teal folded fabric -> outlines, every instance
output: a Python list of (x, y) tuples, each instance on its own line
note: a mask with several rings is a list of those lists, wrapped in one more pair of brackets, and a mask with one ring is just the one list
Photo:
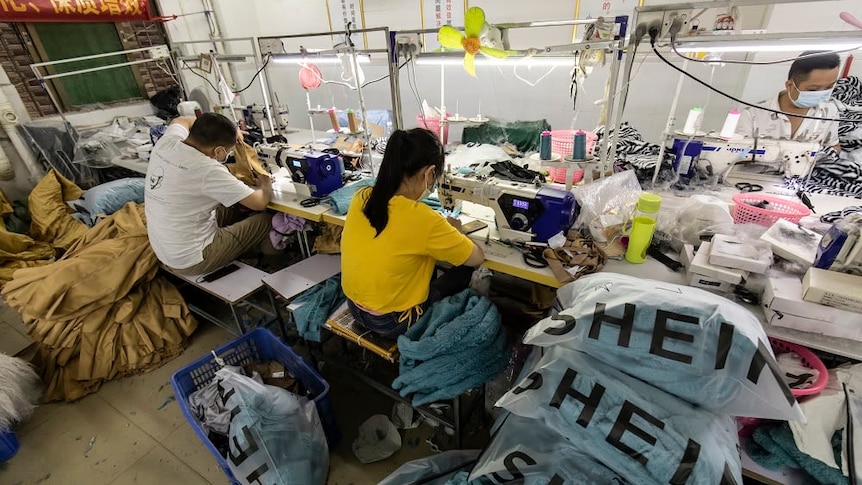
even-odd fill
[[(822, 485), (849, 485), (849, 480), (840, 470), (833, 468), (818, 460), (800, 451), (795, 442), (789, 426), (786, 422), (779, 425), (763, 425), (757, 428), (746, 446), (746, 450), (751, 458), (760, 465), (770, 469), (777, 469), (787, 467), (800, 469), (812, 477), (812, 483), (818, 483)], [(836, 432), (832, 441), (836, 462), (841, 463), (841, 432)]]
[(343, 187), (331, 193), (327, 200), (335, 213), (339, 215), (345, 215), (348, 211), (351, 201), (356, 193), (360, 188), (373, 186), (376, 180), (377, 179), (372, 178), (370, 179), (363, 179), (359, 181)]
[(341, 274), (332, 277), (322, 283), (315, 286), (296, 299), (293, 303), (303, 303), (300, 307), (293, 311), (293, 317), (296, 323), (297, 333), (306, 340), (319, 342), (321, 338), (320, 328), (334, 311), (346, 301), (346, 297), (342, 290), (340, 280)]
[(409, 328), (406, 333), (398, 338), (398, 346), (400, 354), (400, 373), (391, 386), (403, 396), (413, 394), (413, 405), (420, 405), (451, 398), (492, 379), (506, 368), (509, 358), (509, 350), (505, 331), (502, 326), (499, 311), (488, 298), (478, 296), (471, 290), (465, 290), (458, 294), (447, 298), (429, 308), (420, 320)]

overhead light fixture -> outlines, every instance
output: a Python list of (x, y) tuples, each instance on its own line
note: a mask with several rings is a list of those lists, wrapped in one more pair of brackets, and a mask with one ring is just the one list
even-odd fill
[[(538, 56), (530, 57), (512, 56), (502, 59), (480, 56), (476, 55), (475, 60), (476, 65), (505, 66), (566, 66), (573, 67), (575, 63), (573, 56), (569, 58), (563, 57), (548, 57)], [(463, 53), (456, 56), (442, 56), (431, 54), (427, 54), (419, 57), (415, 62), (419, 65), (454, 66), (459, 66), (463, 65)]]
[(682, 42), (677, 45), (677, 49), (680, 53), (703, 52), (721, 53), (762, 52), (799, 52), (812, 50), (827, 51), (842, 51), (862, 49), (862, 39), (798, 39), (776, 40), (734, 40), (727, 38), (724, 40), (715, 40), (692, 42)]
[[(340, 64), (341, 60), (333, 54), (325, 55), (310, 54), (306, 55), (300, 54), (272, 54), (271, 62), (282, 64), (301, 64), (305, 63), (324, 64)], [(370, 56), (366, 54), (357, 54), (356, 59), (358, 64), (369, 64), (371, 60)], [(343, 54), (347, 56), (350, 54)]]

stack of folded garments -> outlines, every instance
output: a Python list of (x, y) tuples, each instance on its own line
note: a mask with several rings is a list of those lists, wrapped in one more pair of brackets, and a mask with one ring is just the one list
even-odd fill
[(523, 341), (543, 348), (537, 363), (526, 366), (518, 384), (496, 403), (513, 415), (499, 418), (505, 420), (469, 476), (470, 481), (486, 477), (522, 479), (521, 483), (549, 483), (742, 484), (741, 465), (735, 416), (790, 420), (805, 420), (799, 406), (782, 379), (771, 348), (757, 318), (742, 307), (710, 293), (687, 287), (608, 273), (587, 276), (560, 289), (558, 296), (564, 310), (530, 328)]
[(397, 340), (400, 354), (400, 373), (391, 386), (403, 396), (413, 394), (413, 404), (417, 406), (441, 400), (454, 398), (464, 392), (491, 380), (506, 368), (509, 358), (509, 352), (506, 332), (502, 326), (499, 311), (488, 298), (479, 296), (469, 289), (435, 304)]

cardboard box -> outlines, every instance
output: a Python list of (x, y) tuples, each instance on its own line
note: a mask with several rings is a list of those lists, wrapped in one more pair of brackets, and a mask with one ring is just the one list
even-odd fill
[(761, 236), (760, 240), (769, 243), (772, 247), (773, 253), (789, 261), (807, 265), (813, 265), (822, 236), (783, 219), (779, 219)]
[(689, 286), (708, 290), (720, 293), (727, 293), (733, 290), (733, 286), (731, 284), (711, 277), (690, 272), (689, 271), (687, 279), (689, 282)]
[(707, 276), (733, 285), (737, 285), (743, 282), (750, 274), (746, 271), (734, 269), (714, 265), (709, 263), (709, 256), (711, 252), (711, 244), (704, 241), (695, 255), (689, 269), (691, 273)]
[(806, 273), (803, 279), (803, 291), (802, 296), (804, 300), (829, 306), (852, 312), (862, 313), (862, 276), (858, 276), (825, 270), (811, 267)]
[(766, 319), (772, 325), (814, 333), (862, 341), (862, 314), (856, 313), (802, 300), (803, 288), (802, 280), (798, 276), (790, 274), (772, 270), (765, 288), (762, 300), (762, 305)]
[(747, 271), (751, 273), (762, 274), (766, 272), (772, 263), (772, 249), (768, 243), (761, 241), (748, 241), (738, 237), (718, 234), (714, 236), (711, 242), (711, 249), (709, 257), (709, 264)]
[(855, 326), (833, 322), (826, 322), (810, 318), (802, 317), (788, 313), (778, 312), (768, 309), (764, 309), (766, 320), (771, 326), (787, 328), (810, 333), (862, 342), (862, 325)]

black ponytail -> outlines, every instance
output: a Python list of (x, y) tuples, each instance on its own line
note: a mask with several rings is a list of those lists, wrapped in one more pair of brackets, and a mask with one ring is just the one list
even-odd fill
[(398, 130), (394, 131), (387, 142), (386, 149), (376, 182), (363, 208), (363, 212), (378, 235), (386, 228), (389, 219), (388, 208), (389, 201), (396, 193), (404, 180), (415, 175), (428, 166), (434, 166), (438, 175), (442, 174), (444, 159), (443, 147), (438, 138), (433, 132), (422, 128), (416, 128), (408, 131)]

